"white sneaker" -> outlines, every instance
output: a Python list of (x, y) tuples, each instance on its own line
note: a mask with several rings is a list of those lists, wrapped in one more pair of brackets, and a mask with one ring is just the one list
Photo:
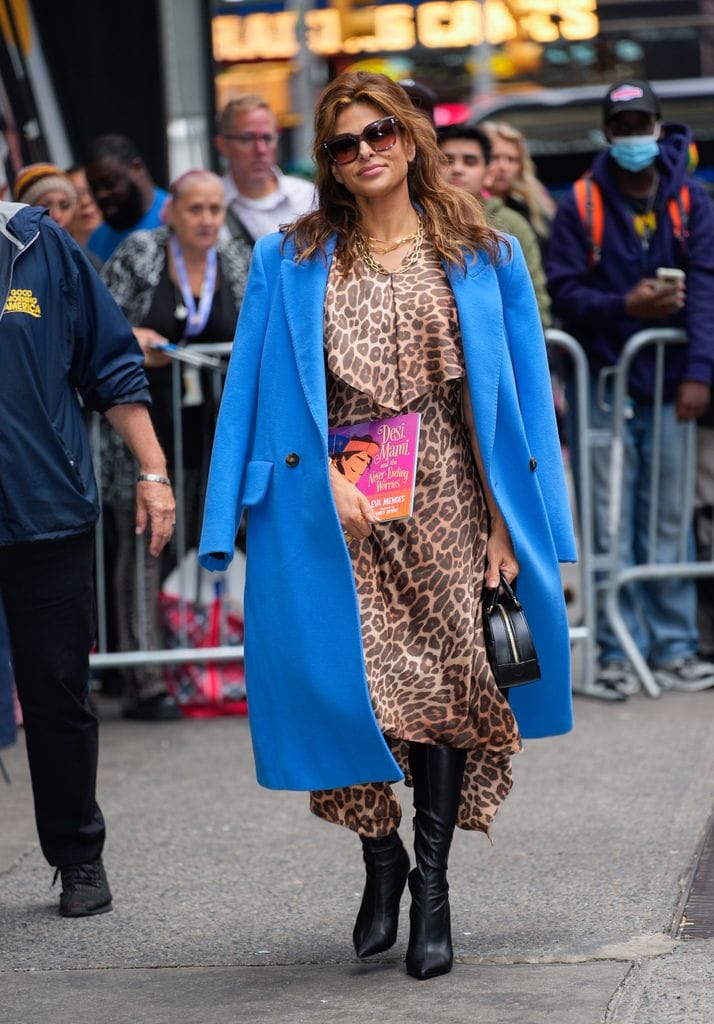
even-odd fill
[(690, 655), (653, 667), (653, 674), (656, 681), (662, 688), (685, 692), (698, 692), (714, 687), (714, 663), (705, 660), (695, 655)]
[(639, 688), (639, 680), (628, 662), (617, 660), (600, 666), (593, 683), (593, 688), (588, 695), (611, 701), (625, 701), (630, 694), (636, 693)]

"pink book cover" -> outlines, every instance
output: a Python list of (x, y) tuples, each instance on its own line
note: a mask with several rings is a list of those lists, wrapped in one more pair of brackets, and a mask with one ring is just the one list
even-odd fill
[(421, 416), (417, 413), (408, 413), (386, 419), (370, 421), (335, 428), (328, 433), (328, 455), (340, 472), (368, 498), (380, 522), (408, 517), (412, 514)]

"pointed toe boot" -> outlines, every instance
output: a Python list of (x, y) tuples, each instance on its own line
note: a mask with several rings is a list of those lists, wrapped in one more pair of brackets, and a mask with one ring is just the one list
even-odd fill
[(450, 923), (450, 907), (448, 897), (448, 886), (445, 873), (429, 871), (425, 877), (418, 867), (409, 874), (409, 887), (412, 898), (410, 910), (410, 936), (406, 959), (407, 973), (418, 980), (424, 980), (451, 972), (453, 964), (453, 953)]
[(363, 852), (366, 870), (366, 883), (353, 934), (354, 947), (358, 956), (364, 958), (385, 951), (393, 946), (397, 937), (399, 906), (409, 871), (409, 858), (398, 834), (394, 832), (388, 836), (376, 839), (362, 838)]
[(448, 857), (457, 815), (466, 756), (466, 751), (452, 748), (411, 743), (409, 749), (410, 766), (414, 785), (415, 827), (414, 843), (416, 866), (409, 876), (409, 886), (412, 898), (410, 913), (410, 935), (406, 959), (407, 973), (420, 981), (448, 973), (453, 965), (448, 881), (447, 877)]

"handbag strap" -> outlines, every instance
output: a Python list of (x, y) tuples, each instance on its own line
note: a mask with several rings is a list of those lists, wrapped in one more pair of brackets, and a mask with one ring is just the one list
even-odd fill
[(501, 571), (500, 576), (500, 585), (515, 608), (520, 610), (521, 606), (517, 598), (514, 591), (504, 574)]
[(500, 591), (502, 590), (514, 609), (520, 610), (521, 605), (517, 598), (513, 589), (504, 574), (500, 572), (499, 586), (491, 588), (485, 587), (483, 597), (485, 608), (488, 614), (492, 613), (497, 604)]

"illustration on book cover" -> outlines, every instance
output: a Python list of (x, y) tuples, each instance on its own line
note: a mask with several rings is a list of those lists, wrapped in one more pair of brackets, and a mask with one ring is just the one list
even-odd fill
[(368, 498), (372, 509), (380, 521), (385, 521), (405, 518), (412, 515), (421, 417), (419, 413), (409, 413), (385, 419), (337, 427), (328, 433), (328, 456), (338, 470)]

